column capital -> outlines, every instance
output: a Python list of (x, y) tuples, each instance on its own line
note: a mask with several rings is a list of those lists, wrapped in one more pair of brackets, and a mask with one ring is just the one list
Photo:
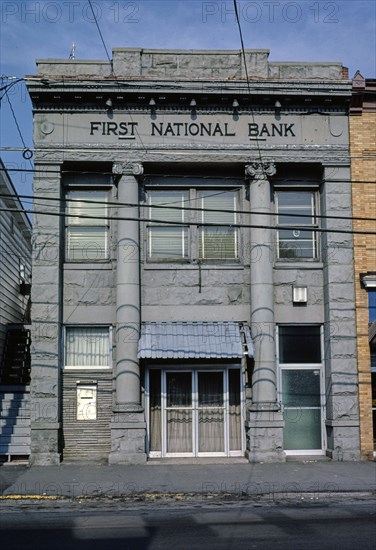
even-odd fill
[(144, 170), (143, 171), (143, 166), (141, 163), (121, 162), (116, 162), (113, 166), (113, 174), (122, 175), (129, 175), (138, 176), (143, 174)]
[(245, 165), (245, 173), (246, 177), (251, 177), (257, 180), (268, 180), (269, 177), (273, 176), (276, 172), (276, 167), (274, 161), (270, 161), (264, 162), (256, 161), (249, 164)]

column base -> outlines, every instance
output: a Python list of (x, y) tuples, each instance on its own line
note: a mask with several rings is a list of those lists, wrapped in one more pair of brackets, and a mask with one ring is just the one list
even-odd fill
[[(113, 417), (111, 423), (111, 451), (109, 455), (109, 464), (112, 465), (118, 464), (131, 465), (145, 464), (147, 459), (146, 450), (146, 424), (144, 414), (138, 406), (133, 412), (128, 407), (127, 412), (116, 412)], [(116, 410), (122, 410), (119, 406)]]
[(359, 421), (327, 420), (326, 422), (327, 438), (327, 446), (326, 455), (333, 460), (340, 461), (357, 461), (361, 459), (361, 455), (359, 445)]
[(248, 419), (245, 425), (246, 426), (247, 448), (245, 455), (248, 460), (252, 463), (261, 462), (273, 463), (286, 461), (286, 455), (283, 449), (283, 436), (284, 422), (282, 414), (278, 405), (274, 404), (258, 404), (252, 406), (248, 412)]
[(31, 452), (29, 460), (30, 466), (55, 466), (60, 464), (61, 460), (61, 453), (59, 452), (60, 424), (58, 423), (51, 425), (51, 423), (41, 423), (37, 426), (31, 426)]

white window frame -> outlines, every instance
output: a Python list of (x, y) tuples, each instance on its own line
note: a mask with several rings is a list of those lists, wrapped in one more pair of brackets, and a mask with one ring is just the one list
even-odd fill
[[(244, 388), (244, 375), (242, 367), (238, 364), (230, 364), (222, 366), (208, 366), (198, 365), (195, 367), (182, 366), (176, 369), (173, 365), (169, 368), (159, 363), (146, 369), (145, 382), (145, 410), (147, 422), (147, 453), (150, 458), (180, 458), (189, 457), (193, 458), (208, 457), (239, 457), (244, 456), (245, 451), (246, 439), (244, 424), (245, 397)], [(224, 452), (198, 452), (198, 372), (214, 371), (223, 373), (223, 381), (224, 401), (223, 405), (224, 413)], [(167, 406), (167, 393), (166, 374), (173, 372), (190, 372), (192, 375), (192, 405), (188, 407), (181, 406), (182, 409), (192, 409), (192, 440), (193, 448), (191, 453), (167, 453), (166, 412)], [(229, 388), (228, 371), (232, 369), (239, 370), (240, 398), (241, 430), (241, 449), (237, 450), (229, 450)], [(149, 376), (150, 370), (161, 370), (161, 447), (162, 451), (150, 451), (149, 447), (150, 441), (150, 380)]]
[[(176, 187), (170, 187), (160, 188), (151, 186), (147, 190), (147, 210), (146, 217), (149, 221), (146, 225), (146, 259), (148, 263), (168, 262), (175, 263), (189, 262), (212, 263), (239, 263), (240, 259), (240, 237), (239, 228), (235, 227), (231, 228), (234, 240), (234, 249), (235, 253), (233, 257), (213, 258), (206, 258), (205, 254), (201, 255), (199, 250), (205, 250), (205, 245), (204, 241), (205, 237), (204, 226), (198, 225), (205, 222), (204, 213), (196, 210), (186, 211), (184, 223), (180, 226), (187, 229), (187, 255), (176, 258), (173, 258), (167, 254), (164, 256), (153, 256), (150, 252), (152, 249), (151, 234), (150, 227), (153, 225), (163, 227), (163, 222), (159, 222), (151, 223), (151, 197), (154, 192), (167, 193), (170, 191), (178, 191)], [(232, 192), (234, 194), (233, 203), (233, 224), (239, 223), (239, 215), (237, 211), (239, 208), (239, 194), (240, 190), (239, 186), (225, 187), (204, 187), (192, 186), (182, 187), (181, 192), (187, 192), (188, 198), (187, 207), (202, 208), (202, 201), (205, 197), (200, 197), (200, 192), (216, 195), (216, 194)], [(163, 219), (163, 209), (160, 209), (161, 214), (158, 219)], [(181, 248), (185, 253), (184, 242)], [(185, 239), (184, 235), (182, 230), (182, 239)], [(174, 227), (173, 223), (167, 225)], [(219, 218), (222, 213), (218, 213)], [(216, 226), (212, 226), (214, 230)]]
[[(148, 195), (147, 199), (148, 209), (147, 215), (148, 221), (146, 229), (147, 235), (147, 258), (149, 262), (159, 262), (168, 261), (177, 262), (188, 261), (190, 257), (190, 239), (189, 216), (189, 211), (182, 211), (182, 218), (181, 223), (173, 224), (166, 224), (161, 221), (154, 222), (152, 215), (153, 205), (152, 200), (153, 194), (159, 193), (161, 194), (170, 192), (181, 193), (180, 203), (176, 202), (170, 206), (184, 206), (184, 192), (190, 201), (190, 194), (189, 189), (185, 188), (180, 190), (171, 188), (165, 189), (148, 189)], [(153, 238), (152, 228), (159, 228), (157, 227), (178, 228), (181, 230), (181, 248), (182, 254), (178, 257), (172, 257), (167, 254), (164, 256), (153, 255), (153, 244), (152, 246)], [(161, 213), (155, 217), (158, 220), (163, 220), (163, 208), (159, 208), (155, 210)], [(177, 214), (180, 211), (176, 210)], [(166, 206), (169, 204), (167, 201)]]
[[(311, 188), (307, 189), (301, 188), (275, 188), (275, 194), (277, 229), (276, 233), (277, 245), (277, 257), (279, 261), (285, 261), (290, 262), (297, 261), (301, 262), (306, 261), (310, 262), (319, 260), (319, 247), (318, 232), (314, 230), (318, 228), (318, 209), (317, 190)], [(307, 226), (307, 231), (312, 231), (312, 238), (310, 241), (312, 245), (313, 255), (311, 256), (304, 256), (298, 255), (291, 257), (281, 256), (280, 243), (281, 245), (280, 231), (284, 230), (286, 226), (290, 227), (296, 224), (298, 227)], [(279, 209), (279, 195), (288, 193), (302, 194), (305, 193), (311, 195), (311, 224), (308, 218), (306, 218), (307, 222), (287, 223), (282, 220), (287, 216), (280, 214)], [(296, 236), (297, 240), (296, 242), (299, 243), (300, 233), (302, 230), (297, 229), (299, 235)], [(294, 232), (293, 228), (291, 231)]]
[[(74, 263), (90, 263), (107, 262), (109, 259), (109, 246), (110, 226), (108, 218), (108, 200), (109, 188), (101, 186), (83, 187), (76, 186), (66, 187), (65, 195), (66, 203), (65, 228), (65, 262)], [(85, 218), (81, 218), (78, 223), (74, 223), (70, 222), (70, 218), (74, 218), (76, 216), (69, 216), (69, 210), (70, 206), (74, 208), (75, 202), (69, 202), (70, 198), (75, 199), (69, 196), (75, 193), (87, 194), (87, 199), (82, 200), (93, 200), (93, 193), (102, 193), (104, 197), (104, 223), (96, 225), (91, 223), (85, 225)], [(79, 252), (85, 249), (77, 248), (69, 248), (69, 238), (68, 233), (70, 228), (84, 229), (89, 228), (98, 230), (103, 230), (103, 253), (100, 258), (81, 257), (79, 256), (75, 258), (75, 250)], [(88, 207), (93, 206), (95, 209), (95, 200), (93, 204), (87, 203)]]
[[(77, 370), (94, 371), (111, 370), (113, 362), (112, 349), (112, 326), (104, 324), (95, 325), (91, 324), (74, 324), (72, 325), (65, 325), (63, 329), (63, 342), (62, 340), (63, 348), (63, 366), (64, 370)], [(78, 329), (97, 329), (99, 328), (108, 330), (108, 365), (87, 365), (83, 366), (77, 365), (67, 365), (66, 363), (68, 334), (69, 330)]]
[(283, 371), (288, 370), (319, 370), (320, 382), (320, 407), (301, 407), (311, 409), (320, 408), (321, 416), (321, 449), (284, 450), (287, 456), (304, 456), (318, 456), (325, 455), (326, 443), (326, 431), (325, 427), (326, 411), (325, 378), (324, 347), (324, 326), (320, 325), (320, 342), (321, 362), (317, 363), (281, 363), (279, 355), (279, 346), (280, 332), (279, 330), (281, 326), (293, 326), (300, 327), (319, 326), (318, 324), (281, 324), (276, 326), (276, 355), (278, 368), (277, 387), (278, 400), (282, 406), (282, 412), (284, 412), (282, 389), (282, 379)]

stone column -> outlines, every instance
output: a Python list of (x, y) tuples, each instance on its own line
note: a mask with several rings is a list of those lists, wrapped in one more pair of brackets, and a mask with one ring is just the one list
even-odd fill
[(141, 309), (140, 294), (140, 257), (139, 198), (137, 177), (143, 173), (142, 164), (118, 163), (113, 166), (113, 173), (120, 175), (120, 179), (118, 183), (118, 210), (116, 300), (116, 330), (115, 334), (116, 344), (115, 393), (114, 413), (111, 425), (111, 452), (109, 458), (110, 464), (134, 464), (146, 462), (145, 444), (146, 426), (143, 407), (141, 405), (140, 378), (140, 369), (137, 354), (137, 350), (140, 331), (140, 313)]
[(336, 229), (352, 231), (351, 210), (351, 180), (349, 167), (332, 164), (324, 166), (324, 177), (325, 183), (322, 195), (322, 211), (328, 216), (348, 216), (348, 219), (322, 219), (322, 227), (331, 231), (322, 234), (322, 251), (324, 283), (324, 309), (325, 313), (324, 336), (326, 408), (327, 455), (336, 460), (360, 460), (360, 448), (357, 359), (356, 348), (355, 295), (354, 280), (353, 238), (350, 233), (335, 233)]
[(251, 227), (251, 328), (255, 350), (254, 368), (252, 378), (252, 402), (248, 410), (247, 433), (247, 456), (250, 462), (270, 462), (285, 461), (285, 456), (283, 449), (283, 422), (280, 405), (277, 400), (276, 352), (275, 345), (274, 301), (273, 269), (275, 236), (273, 230), (269, 228), (274, 224), (271, 208), (271, 191), (268, 179), (277, 172), (273, 162), (255, 162), (246, 166), (246, 176), (250, 177), (250, 222), (252, 226), (264, 226), (259, 228)]
[(36, 196), (43, 196), (46, 200), (38, 200), (34, 205), (32, 248), (32, 284), (31, 297), (32, 305), (31, 316), (32, 320), (31, 331), (31, 386), (30, 390), (31, 426), (31, 447), (30, 464), (35, 465), (57, 465), (60, 461), (60, 422), (61, 344), (61, 271), (62, 253), (60, 229), (61, 225), (61, 218), (52, 214), (61, 212), (61, 203), (47, 199), (61, 199), (60, 164), (35, 160), (35, 177), (33, 183), (33, 191)]

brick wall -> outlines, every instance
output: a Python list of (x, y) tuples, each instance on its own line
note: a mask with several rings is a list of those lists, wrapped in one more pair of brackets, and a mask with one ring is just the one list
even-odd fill
[[(368, 338), (368, 300), (367, 291), (361, 287), (359, 274), (376, 270), (376, 235), (354, 235), (354, 260), (356, 296), (357, 349), (358, 359), (361, 453), (363, 459), (372, 458), (374, 446), (373, 440), (370, 350)], [(353, 217), (376, 217), (376, 120), (376, 112), (364, 112), (359, 116), (350, 116), (350, 148), (352, 160), (352, 191)], [(354, 230), (363, 230), (376, 231), (376, 221), (354, 221)]]

